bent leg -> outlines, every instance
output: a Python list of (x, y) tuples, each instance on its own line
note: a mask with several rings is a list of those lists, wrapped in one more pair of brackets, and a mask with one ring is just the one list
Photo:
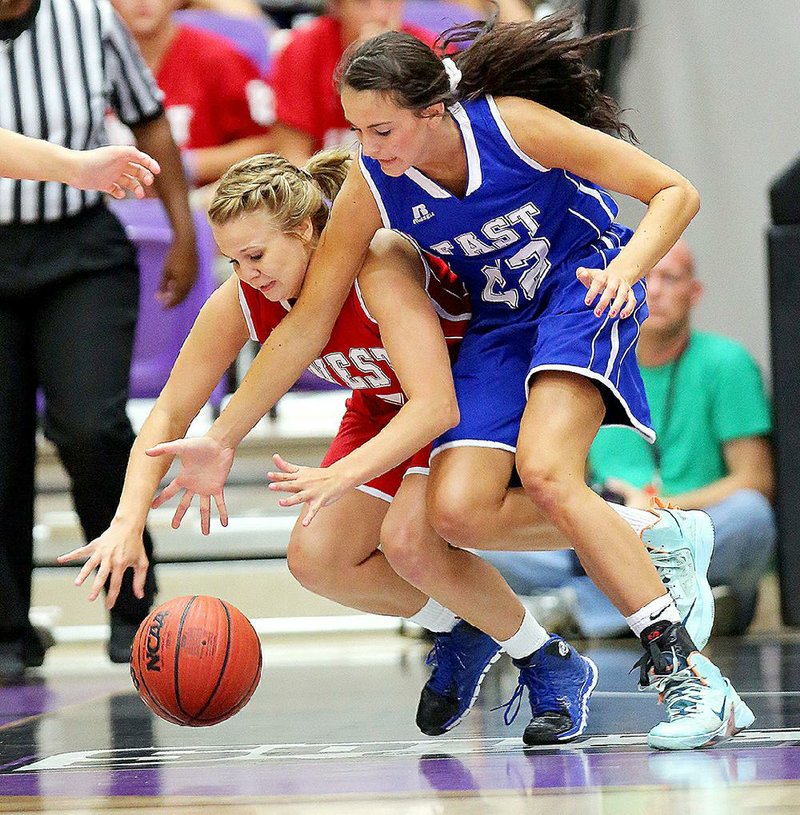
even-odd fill
[(390, 505), (386, 501), (358, 490), (352, 490), (338, 501), (320, 510), (310, 525), (303, 528), (299, 518), (291, 536), (288, 551), (288, 568), (301, 585), (313, 592), (346, 606), (370, 613), (410, 618), (420, 610), (428, 598), (397, 574), (377, 546), (380, 539), (381, 527)]
[(626, 617), (665, 594), (662, 583), (641, 541), (628, 524), (599, 496), (586, 485), (584, 475), (589, 448), (602, 422), (606, 409), (600, 392), (588, 378), (572, 373), (556, 371), (543, 371), (534, 378), (521, 424), (517, 453), (517, 465), (521, 479), (528, 495), (572, 543), (584, 569), (594, 582)]
[(516, 551), (565, 549), (573, 547), (571, 542), (531, 500), (522, 487), (508, 488), (514, 466), (514, 454), (504, 450), (480, 446), (465, 446), (446, 449), (435, 455), (431, 463), (430, 489), (427, 501), (432, 524), (438, 534), (454, 546), (485, 550)]
[(392, 567), (409, 582), (469, 623), (499, 641), (508, 640), (519, 631), (524, 614), (524, 607), (497, 570), (477, 556), (448, 544), (433, 528), (419, 508), (424, 505), (428, 478), (420, 475), (407, 476), (393, 502), (392, 509), (381, 531), (381, 545)]

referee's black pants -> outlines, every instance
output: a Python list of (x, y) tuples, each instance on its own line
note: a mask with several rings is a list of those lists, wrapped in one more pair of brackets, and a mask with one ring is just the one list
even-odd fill
[[(87, 542), (106, 531), (115, 513), (134, 436), (126, 412), (133, 337), (138, 310), (138, 272), (133, 251), (118, 223), (103, 207), (91, 212), (50, 225), (0, 226), (0, 640), (15, 640), (28, 635), (33, 555), (34, 483), (37, 417), (36, 390), (41, 387), (45, 400), (43, 423), (45, 434), (56, 446), (70, 480), (74, 504)], [(128, 570), (112, 614), (132, 623), (143, 619), (152, 603), (156, 588), (151, 565), (143, 601), (133, 597), (132, 570)], [(144, 541), (147, 557), (153, 562), (152, 540), (146, 531)], [(9, 272), (16, 263), (17, 281), (9, 281)]]

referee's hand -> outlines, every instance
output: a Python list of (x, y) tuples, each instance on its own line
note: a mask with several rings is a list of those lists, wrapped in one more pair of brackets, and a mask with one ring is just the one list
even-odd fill
[(154, 176), (161, 171), (157, 162), (147, 154), (131, 146), (108, 146), (86, 151), (70, 151), (72, 160), (73, 169), (65, 181), (78, 189), (95, 189), (109, 194), (115, 198), (121, 199), (131, 192), (136, 198), (143, 198), (145, 194), (145, 187), (153, 184)]

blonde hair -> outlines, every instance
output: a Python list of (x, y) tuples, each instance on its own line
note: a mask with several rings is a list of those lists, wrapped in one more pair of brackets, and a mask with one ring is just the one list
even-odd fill
[(315, 154), (301, 169), (277, 154), (261, 154), (240, 161), (231, 166), (221, 178), (208, 212), (211, 223), (220, 226), (239, 216), (265, 208), (281, 231), (288, 233), (296, 232), (306, 218), (310, 218), (314, 228), (314, 238), (318, 237), (327, 222), (330, 204), (342, 187), (351, 162), (351, 155), (344, 149), (332, 149)]

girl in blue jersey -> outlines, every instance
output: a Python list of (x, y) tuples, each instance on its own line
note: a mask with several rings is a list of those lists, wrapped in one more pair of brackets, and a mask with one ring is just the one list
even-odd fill
[[(627, 424), (650, 440), (654, 438), (635, 355), (638, 326), (646, 316), (644, 276), (674, 243), (699, 208), (698, 192), (680, 174), (606, 131), (627, 134), (614, 102), (597, 91), (597, 76), (582, 59), (599, 38), (569, 37), (575, 19), (567, 12), (536, 23), (470, 25), (451, 30), (447, 42), (471, 42), (451, 60), (440, 60), (428, 46), (400, 33), (387, 33), (355, 47), (344, 59), (339, 83), (344, 110), (361, 142), (361, 154), (333, 208), (331, 219), (298, 304), (255, 365), (204, 441), (182, 443), (182, 483), (192, 492), (194, 484), (216, 482), (220, 491), (230, 465), (230, 451), (270, 405), (271, 395), (319, 351), (372, 235), (382, 225), (403, 231), (427, 251), (445, 258), (470, 292), (474, 317), (453, 372), (462, 421), (436, 442), (427, 504), (436, 530), (453, 546), (530, 548), (536, 526), (549, 519), (570, 539), (586, 571), (618, 607), (642, 642), (641, 684), (656, 683), (664, 694), (670, 719), (650, 732), (651, 745), (666, 748), (697, 747), (731, 735), (752, 721), (752, 714), (712, 663), (698, 653), (641, 542), (625, 520), (585, 486), (584, 471), (589, 448), (601, 424)], [(400, 575), (502, 642), (542, 642), (534, 621), (493, 620), (495, 586), (486, 574), (457, 569), (458, 550), (442, 551), (412, 541), (387, 553)], [(683, 522), (684, 548), (707, 563), (713, 538), (707, 519), (663, 513), (648, 539), (659, 546), (659, 527)], [(645, 202), (647, 212), (634, 232), (615, 223), (616, 207), (606, 188)], [(557, 653), (516, 660), (522, 672), (538, 666), (553, 672)], [(216, 462), (198, 473), (199, 447)], [(515, 465), (524, 490), (506, 489)], [(654, 522), (647, 514), (632, 521), (643, 531)], [(299, 357), (291, 363), (284, 349), (290, 344)]]

